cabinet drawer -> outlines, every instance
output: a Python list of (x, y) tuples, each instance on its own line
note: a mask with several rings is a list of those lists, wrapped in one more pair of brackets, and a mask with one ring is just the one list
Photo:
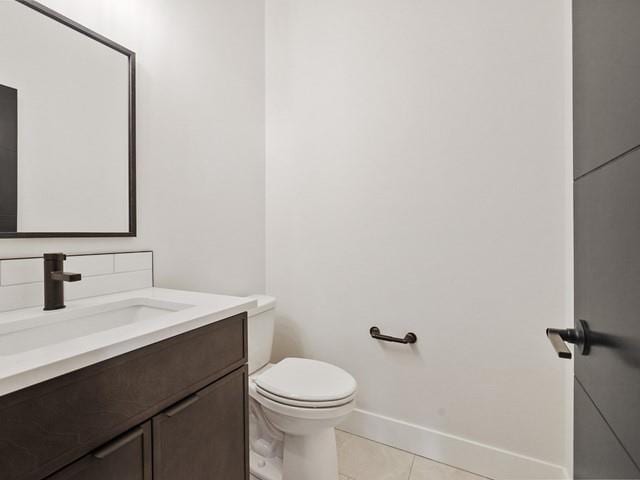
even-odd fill
[(0, 480), (38, 480), (49, 475), (131, 428), (144, 422), (170, 405), (242, 366), (246, 361), (246, 312), (227, 319), (77, 371), (0, 398)]
[(50, 477), (48, 480), (151, 480), (151, 457), (151, 423), (147, 423), (128, 432)]
[(248, 449), (247, 415), (248, 389), (247, 367), (246, 366), (180, 402), (153, 418), (154, 480), (174, 480), (178, 479), (201, 480), (247, 480), (249, 475), (247, 455)]

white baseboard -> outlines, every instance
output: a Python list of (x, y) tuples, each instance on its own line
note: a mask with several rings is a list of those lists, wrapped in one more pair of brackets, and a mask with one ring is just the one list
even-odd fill
[(568, 479), (567, 471), (561, 466), (476, 442), (361, 410), (355, 410), (339, 428), (347, 432), (357, 435), (443, 463), (496, 480), (531, 480)]

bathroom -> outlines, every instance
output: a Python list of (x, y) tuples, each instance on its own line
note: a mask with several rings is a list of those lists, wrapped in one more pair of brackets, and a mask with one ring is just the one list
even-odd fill
[(640, 260), (633, 247), (638, 244), (640, 121), (639, 1), (635, 0), (28, 0), (0, 1), (0, 480), (397, 480), (640, 479), (638, 323)]

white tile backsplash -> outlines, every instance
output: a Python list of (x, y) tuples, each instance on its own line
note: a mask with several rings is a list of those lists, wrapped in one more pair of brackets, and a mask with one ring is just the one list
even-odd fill
[[(68, 256), (64, 266), (65, 271), (83, 274), (80, 282), (65, 283), (65, 298), (71, 300), (132, 290), (147, 288), (153, 286), (153, 252), (141, 252), (139, 253), (119, 253), (109, 254)], [(0, 312), (37, 306), (43, 304), (43, 258), (18, 259), (0, 260)]]
[(115, 272), (126, 272), (152, 269), (152, 252), (139, 252), (137, 253), (123, 253), (115, 255)]
[(69, 300), (89, 297), (145, 288), (152, 286), (152, 270), (140, 270), (142, 271), (118, 273), (107, 275), (87, 277), (78, 282), (68, 283), (65, 284), (65, 298)]
[(99, 275), (105, 275), (114, 273), (114, 254), (107, 254), (103, 255), (92, 255), (68, 256), (63, 270), (70, 272), (81, 273), (83, 277)]
[(8, 260), (0, 260), (0, 286), (8, 286), (43, 281), (43, 258), (32, 258), (30, 259)]
[(43, 282), (35, 283), (7, 286), (0, 286), (0, 312), (35, 306), (43, 304), (44, 291)]

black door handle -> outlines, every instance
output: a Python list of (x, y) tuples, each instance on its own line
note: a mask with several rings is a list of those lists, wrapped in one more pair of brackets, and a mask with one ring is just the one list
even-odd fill
[(415, 333), (410, 332), (406, 334), (403, 338), (389, 336), (381, 334), (380, 329), (374, 326), (375, 327), (371, 327), (370, 332), (371, 337), (379, 340), (396, 343), (407, 344), (413, 344), (417, 342), (417, 337)]
[(118, 450), (128, 444), (135, 439), (143, 435), (143, 431), (142, 428), (136, 428), (136, 429), (124, 435), (109, 443), (103, 447), (93, 453), (94, 457), (101, 460), (105, 458)]
[(578, 320), (575, 328), (562, 329), (548, 328), (546, 334), (559, 358), (572, 359), (572, 354), (565, 342), (571, 343), (579, 346), (582, 355), (589, 355), (591, 343), (590, 330), (586, 321), (582, 320)]
[(193, 394), (195, 395), (190, 396), (176, 404), (172, 407), (166, 410), (164, 413), (167, 417), (172, 417), (176, 415), (187, 408), (195, 403), (201, 399), (197, 394)]

